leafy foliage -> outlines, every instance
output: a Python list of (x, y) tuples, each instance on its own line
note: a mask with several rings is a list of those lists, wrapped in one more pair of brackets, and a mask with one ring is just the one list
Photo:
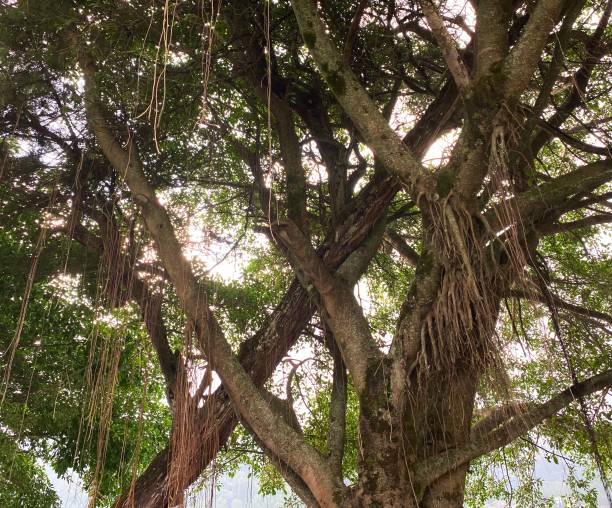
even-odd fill
[[(499, 296), (497, 310), (474, 321), (493, 320), (500, 362), (491, 362), (475, 387), (472, 425), (503, 403), (544, 403), (565, 387), (611, 369), (612, 281), (609, 172), (590, 186), (575, 179), (577, 192), (563, 191), (563, 178), (610, 158), (610, 26), (596, 27), (606, 14), (606, 2), (583, 2), (566, 31), (562, 20), (542, 49), (538, 68), (519, 98), (503, 103), (504, 114), (488, 111), (496, 104), (492, 86), (483, 81), (476, 97), (458, 97), (439, 44), (416, 3), (376, 0), (361, 9), (356, 1), (319, 2), (331, 42), (346, 52), (340, 71), (350, 70), (399, 135), (415, 132), (425, 176), (435, 178), (434, 191), (412, 192), (389, 171), (337, 96), (348, 93), (342, 75), (334, 82), (308, 49), (316, 43), (300, 33), (291, 2), (211, 2), (194, 2), (22, 0), (3, 3), (0, 18), (0, 344), (3, 379), (0, 422), (0, 506), (55, 506), (58, 502), (40, 464), (50, 465), (60, 476), (73, 469), (103, 507), (127, 493), (180, 428), (176, 409), (182, 395), (197, 396), (195, 415), (210, 399), (205, 382), (212, 368), (196, 340), (198, 330), (186, 316), (178, 289), (126, 180), (127, 171), (111, 161), (87, 119), (83, 53), (93, 62), (97, 97), (118, 148), (133, 150), (171, 221), (180, 245), (229, 343), (258, 384), (292, 404), (306, 442), (328, 458), (334, 369), (322, 293), (279, 233), (288, 220), (295, 221), (331, 273), (374, 237), (378, 248), (358, 277), (354, 291), (377, 350), (394, 355), (411, 312), (419, 318), (415, 339), (420, 348), (435, 327), (425, 317), (450, 284), (425, 296), (420, 290), (438, 265), (441, 280), (458, 268), (437, 241), (456, 248), (447, 216), (436, 214), (461, 194), (454, 186), (468, 150), (487, 145), (474, 164), (483, 163), (498, 148), (508, 166), (498, 179), (487, 165), (470, 210), (470, 233), (482, 234), (484, 258), (502, 272), (513, 261), (507, 228), (499, 224), (499, 205), (530, 197), (536, 204), (522, 242), (529, 255)], [(583, 407), (573, 404), (511, 444), (470, 462), (465, 504), (477, 507), (494, 497), (519, 506), (552, 506), (532, 472), (538, 456), (568, 463), (568, 505), (594, 505), (593, 478), (612, 472), (612, 411), (606, 390), (585, 396)], [(262, 493), (284, 492), (294, 501), (281, 473), (246, 426), (239, 426), (216, 457), (216, 471), (185, 475), (206, 483), (247, 463), (258, 477)], [(346, 483), (357, 484), (364, 469), (361, 428), (367, 404), (349, 381), (341, 472)], [(450, 7), (443, 20), (467, 65), (474, 72), (475, 10)], [(511, 47), (525, 31), (537, 2), (519, 3), (507, 22)], [(447, 447), (445, 429), (416, 436), (411, 461)], [(304, 288), (304, 316), (277, 317), (295, 301), (295, 288)], [(407, 364), (407, 385), (416, 391), (424, 354)], [(485, 142), (477, 138), (489, 112), (504, 143), (498, 147), (492, 131)], [(459, 398), (443, 375), (429, 389)], [(191, 384), (184, 393), (173, 375), (187, 368)], [(284, 334), (302, 318), (306, 323), (289, 337)], [(299, 183), (287, 145), (296, 151)], [(383, 414), (390, 398), (377, 400)], [(439, 411), (432, 402), (424, 419)], [(470, 299), (465, 287), (458, 304)], [(507, 78), (494, 68), (495, 80)]]

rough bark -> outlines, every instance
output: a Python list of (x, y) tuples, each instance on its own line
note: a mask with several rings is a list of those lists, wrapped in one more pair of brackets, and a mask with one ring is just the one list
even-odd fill
[[(262, 386), (295, 342), (315, 311), (316, 306), (299, 282), (294, 280), (276, 308), (259, 331), (240, 345), (239, 359), (257, 386)], [(320, 252), (326, 265), (332, 270), (337, 268), (365, 241), (374, 226), (386, 212), (388, 205), (400, 188), (399, 182), (391, 176), (380, 174), (362, 190), (360, 194), (344, 212), (343, 220), (337, 228), (333, 239), (324, 244)], [(202, 411), (198, 413), (196, 428), (200, 428), (202, 439), (195, 445), (191, 473), (184, 487), (194, 482), (215, 457), (219, 449), (227, 440), (239, 420), (232, 409), (222, 386), (215, 395), (215, 401), (207, 401)], [(456, 89), (448, 85), (403, 140), (420, 158), (436, 137), (447, 130), (454, 120), (456, 109)], [(167, 446), (158, 453), (147, 469), (136, 479), (133, 489), (134, 506), (146, 508), (163, 508), (167, 506), (167, 475), (172, 453)], [(115, 508), (132, 508), (127, 502), (129, 492), (125, 492), (115, 503)]]

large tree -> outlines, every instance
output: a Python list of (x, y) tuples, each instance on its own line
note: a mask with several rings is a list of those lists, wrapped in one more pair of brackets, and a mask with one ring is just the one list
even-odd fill
[[(38, 454), (64, 471), (71, 466), (85, 477), (93, 500), (118, 507), (174, 507), (219, 454), (256, 446), (307, 506), (463, 507), (466, 486), (498, 451), (516, 442), (532, 448), (534, 428), (559, 452), (589, 458), (607, 488), (612, 437), (608, 389), (612, 387), (610, 230), (612, 165), (609, 84), (612, 1), (548, 0), (472, 0), (468, 3), (388, 0), (289, 1), (21, 0), (3, 3), (0, 20), (2, 252), (7, 283), (2, 288), (3, 381), (0, 432), (14, 443), (14, 455)], [(233, 274), (218, 275), (230, 258), (241, 260)]]

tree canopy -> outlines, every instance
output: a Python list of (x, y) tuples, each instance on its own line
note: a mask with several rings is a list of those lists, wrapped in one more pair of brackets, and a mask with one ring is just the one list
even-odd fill
[(285, 492), (288, 505), (439, 508), (482, 505), (492, 497), (517, 506), (553, 506), (532, 474), (536, 456), (567, 464), (568, 506), (596, 506), (595, 479), (601, 481), (611, 506), (609, 478), (612, 471), (612, 205), (611, 0), (470, 0), (463, 2), (420, 0), (82, 0), (4, 0), (0, 6), (0, 506), (51, 507), (59, 503), (42, 466), (81, 477), (93, 506), (161, 508), (185, 504), (188, 488), (214, 484), (218, 475), (249, 463), (264, 493)]

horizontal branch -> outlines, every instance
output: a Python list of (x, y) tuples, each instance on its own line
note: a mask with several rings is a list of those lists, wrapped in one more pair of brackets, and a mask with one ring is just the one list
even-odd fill
[(556, 137), (561, 141), (583, 152), (606, 156), (612, 156), (612, 147), (608, 146), (598, 146), (590, 144), (575, 138), (558, 128), (544, 120), (538, 120), (537, 125), (543, 130)]
[(612, 223), (612, 214), (606, 213), (594, 215), (573, 221), (548, 223), (543, 224), (538, 227), (538, 234), (545, 235), (571, 231), (603, 224)]
[(485, 217), (494, 231), (498, 231), (510, 225), (502, 219), (505, 215), (499, 212), (499, 208), (509, 206), (516, 207), (524, 225), (538, 225), (539, 221), (554, 219), (564, 212), (567, 205), (571, 203), (571, 198), (592, 191), (612, 179), (612, 159), (604, 159), (580, 167), (572, 171), (524, 192), (509, 202), (505, 202), (487, 211)]
[[(557, 296), (551, 295), (554, 306), (560, 309), (566, 310), (578, 315), (593, 319), (604, 321), (612, 325), (612, 315), (603, 312), (597, 311), (565, 301)], [(548, 305), (549, 303), (548, 299), (540, 293), (536, 293), (519, 290), (511, 290), (510, 296), (517, 298), (525, 299)]]

